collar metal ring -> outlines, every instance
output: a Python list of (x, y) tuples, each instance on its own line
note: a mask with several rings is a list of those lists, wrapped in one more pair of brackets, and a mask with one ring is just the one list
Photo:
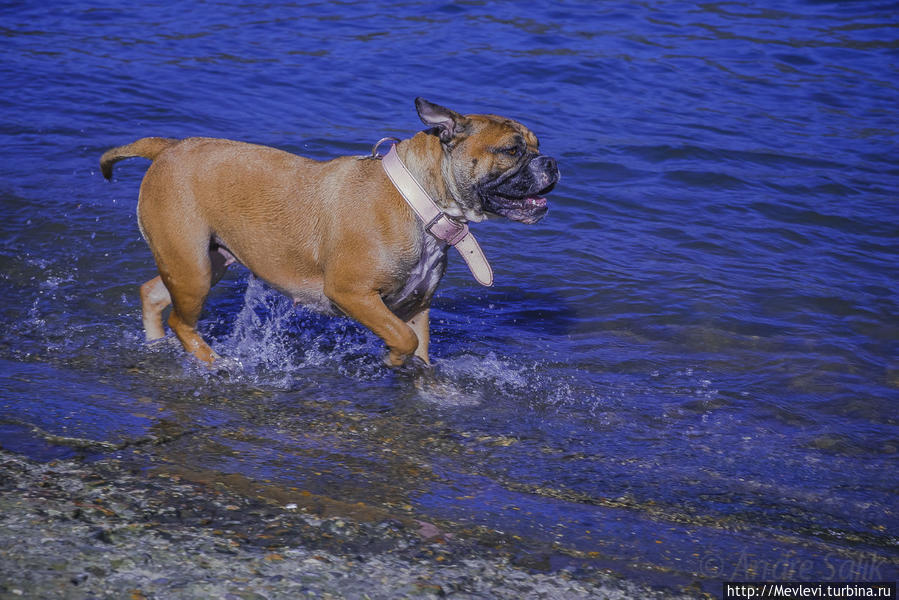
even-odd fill
[(388, 142), (392, 142), (395, 144), (400, 142), (399, 138), (393, 137), (384, 137), (377, 142), (372, 148), (371, 155), (372, 158), (379, 159), (382, 157), (378, 152), (380, 146)]

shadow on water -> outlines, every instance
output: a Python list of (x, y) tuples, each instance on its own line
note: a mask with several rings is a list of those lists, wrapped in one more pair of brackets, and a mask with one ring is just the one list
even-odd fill
[[(494, 322), (511, 331), (520, 330), (548, 336), (563, 336), (573, 332), (580, 318), (580, 311), (566, 298), (551, 288), (537, 289), (505, 286), (503, 290), (482, 292), (477, 294), (459, 294), (451, 298), (438, 298), (434, 304), (435, 308), (451, 315), (457, 315), (460, 319), (490, 315), (495, 317)], [(479, 332), (475, 330), (472, 336), (477, 336)]]

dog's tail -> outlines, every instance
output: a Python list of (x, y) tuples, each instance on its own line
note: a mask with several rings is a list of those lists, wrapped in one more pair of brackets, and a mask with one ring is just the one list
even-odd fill
[(134, 157), (142, 157), (153, 160), (164, 150), (177, 143), (179, 140), (170, 138), (152, 137), (146, 137), (138, 140), (130, 144), (110, 149), (103, 154), (100, 160), (101, 171), (103, 175), (108, 181), (112, 176), (113, 165), (117, 162), (124, 159)]

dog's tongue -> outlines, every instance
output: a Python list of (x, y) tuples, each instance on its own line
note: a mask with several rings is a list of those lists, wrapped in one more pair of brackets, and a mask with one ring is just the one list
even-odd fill
[(529, 197), (524, 201), (529, 205), (535, 207), (541, 207), (546, 206), (547, 202), (546, 197)]

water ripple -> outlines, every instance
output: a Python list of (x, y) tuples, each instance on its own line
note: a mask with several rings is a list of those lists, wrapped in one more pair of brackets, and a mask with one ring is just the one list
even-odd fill
[[(3, 363), (1, 409), (100, 435), (111, 415), (122, 426), (105, 431), (117, 437), (152, 423), (143, 396), (167, 419), (212, 423), (225, 433), (182, 451), (177, 459), (352, 494), (346, 473), (371, 472), (368, 490), (462, 522), (522, 533), (588, 555), (600, 548), (613, 560), (642, 563), (689, 582), (697, 578), (696, 543), (737, 561), (746, 552), (759, 561), (806, 555), (823, 578), (826, 558), (870, 550), (895, 567), (895, 468), (899, 435), (894, 414), (899, 380), (899, 215), (895, 202), (899, 184), (895, 8), (877, 2), (532, 3), (525, 12), (515, 3), (253, 3), (122, 6), (102, 0), (47, 9), (36, 4), (0, 6), (0, 208), (0, 357)], [(200, 326), (213, 345), (236, 362), (213, 374), (187, 361), (172, 338), (149, 348), (142, 342), (137, 286), (156, 273), (133, 214), (145, 160), (121, 164), (111, 185), (98, 174), (97, 157), (107, 148), (146, 135), (212, 135), (260, 142), (320, 158), (364, 152), (383, 135), (409, 136), (421, 127), (410, 101), (419, 94), (458, 109), (513, 115), (532, 127), (563, 170), (546, 219), (532, 227), (493, 221), (472, 226), (497, 272), (494, 288), (477, 288), (464, 266), (453, 262), (433, 306), (434, 377), (426, 381), (382, 366), (382, 342), (355, 323), (295, 310), (286, 300), (238, 270), (213, 290)], [(407, 478), (384, 449), (440, 472), (440, 479)], [(527, 524), (508, 506), (517, 503), (534, 510)], [(240, 464), (215, 448), (238, 449), (250, 458)], [(477, 509), (455, 497), (480, 497)]]

